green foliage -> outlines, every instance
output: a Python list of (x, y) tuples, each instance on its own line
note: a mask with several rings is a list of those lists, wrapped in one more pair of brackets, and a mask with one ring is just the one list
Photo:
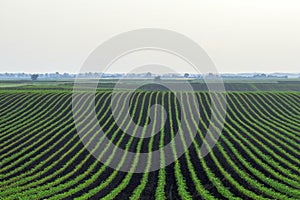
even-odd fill
[[(180, 101), (193, 102), (180, 110), (176, 100), (170, 92), (150, 92), (141, 91), (133, 93), (135, 100), (130, 101), (133, 115), (139, 125), (144, 115), (149, 116), (151, 105), (145, 103), (147, 98), (164, 107), (171, 118), (167, 118), (164, 112), (158, 113), (156, 109), (155, 116), (160, 115), (163, 123), (166, 118), (171, 128), (169, 132), (164, 126), (158, 138), (150, 137), (147, 148), (150, 153), (156, 144), (160, 145), (161, 167), (165, 165), (165, 156), (162, 148), (165, 144), (166, 137), (175, 138), (174, 128), (180, 124), (181, 114), (188, 130), (185, 134), (179, 125), (178, 133), (181, 139), (183, 147), (188, 148), (184, 138), (184, 134), (192, 137), (192, 128), (198, 127), (197, 134), (204, 145), (208, 145), (204, 138), (206, 134), (212, 135), (212, 131), (222, 133), (219, 140), (214, 148), (206, 158), (193, 156), (189, 150), (182, 156), (183, 162), (176, 160), (171, 170), (174, 176), (174, 183), (168, 182), (168, 174), (164, 166), (157, 173), (156, 183), (152, 193), (155, 199), (167, 199), (169, 191), (165, 191), (169, 184), (176, 184), (176, 190), (172, 191), (182, 199), (216, 199), (215, 191), (224, 199), (300, 199), (299, 161), (300, 111), (299, 105), (300, 93), (294, 92), (230, 92), (226, 96), (228, 102), (226, 120), (224, 128), (220, 129), (220, 112), (226, 108), (221, 107), (212, 115), (216, 120), (215, 124), (210, 122), (210, 110), (213, 102), (210, 98), (223, 99), (220, 94), (203, 92), (195, 93), (197, 98), (187, 92), (179, 92)], [(126, 173), (115, 186), (116, 179), (120, 177), (120, 172), (116, 170), (111, 170), (106, 166), (114, 159), (115, 149), (104, 164), (100, 164), (91, 154), (86, 154), (86, 150), (79, 139), (74, 125), (71, 100), (72, 96), (71, 91), (59, 90), (20, 90), (0, 91), (0, 199), (64, 199), (76, 197), (80, 199), (90, 199), (101, 193), (101, 199), (115, 199), (126, 192), (134, 177), (134, 173)], [(87, 111), (95, 106), (100, 109), (96, 113), (99, 121), (105, 128), (105, 134), (101, 136), (93, 151), (97, 150), (108, 133), (118, 147), (124, 141), (125, 133), (121, 133), (115, 127), (110, 109), (118, 109), (109, 107), (111, 92), (106, 89), (95, 94), (100, 99), (96, 102), (89, 102), (90, 94), (83, 93), (73, 97), (88, 104), (86, 108), (78, 108), (78, 116), (82, 121), (83, 130), (90, 134), (97, 126), (91, 122), (85, 123), (83, 119), (89, 118), (92, 114)], [(151, 173), (144, 173), (139, 180), (135, 181), (132, 193), (126, 195), (131, 199), (142, 199), (149, 183)], [(121, 97), (130, 98), (129, 93), (120, 91), (118, 101), (119, 108), (118, 116), (123, 115), (125, 107)], [(195, 121), (195, 116), (187, 116), (194, 110), (194, 104), (199, 104), (201, 111), (199, 123)], [(143, 147), (143, 139), (138, 139), (136, 145), (136, 152), (141, 152)], [(192, 147), (200, 155), (200, 142), (193, 140)], [(125, 145), (126, 151), (134, 144), (131, 136)], [(133, 161), (131, 168), (133, 172), (140, 158), (136, 156)], [(171, 142), (173, 157), (177, 159), (176, 151), (176, 144)], [(104, 156), (110, 146), (106, 146), (99, 156)], [(150, 169), (152, 156), (145, 165), (146, 169)], [(120, 167), (127, 157), (125, 153), (120, 159)], [(125, 117), (122, 123), (126, 126), (125, 132), (129, 126)], [(95, 186), (101, 177), (107, 177)], [(148, 124), (150, 119), (146, 117), (144, 124)], [(142, 107), (147, 108), (147, 112), (143, 114)], [(190, 184), (196, 192), (192, 195)], [(194, 159), (200, 165), (195, 165)], [(88, 143), (93, 141), (93, 136)], [(210, 124), (212, 129), (208, 130)], [(133, 135), (137, 133), (134, 129)], [(207, 179), (203, 179), (204, 174)]]

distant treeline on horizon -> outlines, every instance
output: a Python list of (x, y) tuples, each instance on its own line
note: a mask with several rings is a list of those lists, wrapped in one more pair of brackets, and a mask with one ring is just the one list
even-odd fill
[(150, 72), (144, 73), (131, 73), (127, 74), (123, 73), (103, 73), (91, 72), (76, 74), (54, 72), (56, 73), (11, 73), (5, 72), (7, 73), (0, 73), (0, 79), (31, 79), (32, 75), (38, 76), (38, 79), (69, 79), (67, 78), (73, 79), (78, 77), (81, 78), (153, 78), (157, 77), (166, 78), (189, 78), (198, 79), (210, 77), (214, 77), (218, 76), (224, 78), (300, 78), (300, 73), (225, 73), (215, 74), (211, 73), (205, 74), (175, 73), (161, 74), (155, 74)]

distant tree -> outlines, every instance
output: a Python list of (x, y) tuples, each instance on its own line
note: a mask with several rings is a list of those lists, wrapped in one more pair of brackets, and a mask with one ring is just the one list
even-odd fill
[(147, 75), (145, 76), (150, 78), (152, 75), (152, 73), (151, 72), (147, 72), (146, 74)]
[(157, 82), (161, 81), (161, 77), (160, 76), (156, 76), (154, 79), (155, 82)]
[(37, 74), (32, 74), (31, 77), (32, 81), (36, 81), (38, 79), (39, 75)]
[(184, 75), (184, 78), (188, 78), (189, 76), (188, 72), (187, 74), (186, 72)]

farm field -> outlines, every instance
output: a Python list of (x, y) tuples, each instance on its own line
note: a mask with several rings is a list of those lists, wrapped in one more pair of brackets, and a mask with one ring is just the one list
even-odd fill
[[(173, 92), (147, 90), (135, 92), (132, 96), (123, 91), (117, 92), (120, 115), (124, 112), (123, 98), (130, 98), (130, 110), (133, 121), (140, 125), (150, 124), (148, 115), (152, 105), (158, 104), (164, 107), (166, 112), (154, 112), (163, 119), (155, 123), (162, 128), (159, 133), (149, 138), (134, 138), (119, 129), (112, 116), (110, 101), (112, 92), (108, 89), (99, 89), (95, 95), (95, 109), (99, 123), (107, 137), (118, 147), (133, 152), (149, 152), (159, 149), (172, 141), (176, 133), (181, 135), (190, 133), (181, 130), (179, 120), (182, 115), (188, 128), (197, 127), (197, 133), (195, 139), (187, 152), (171, 165), (150, 173), (128, 173), (115, 170), (101, 163), (88, 152), (80, 140), (73, 120), (71, 87), (67, 84), (55, 85), (9, 87), (0, 89), (0, 199), (164, 199), (300, 199), (300, 100), (299, 83), (284, 84), (279, 87), (286, 91), (275, 91), (271, 83), (267, 86), (253, 84), (258, 89), (258, 85), (263, 89), (251, 91), (242, 90), (249, 87), (236, 82), (227, 86), (233, 88), (226, 93), (227, 109), (225, 123), (223, 129), (219, 129), (218, 111), (215, 124), (210, 123), (211, 115), (211, 98), (218, 97), (218, 92), (211, 95), (205, 91), (197, 91), (192, 96), (190, 92), (178, 92), (181, 102), (189, 102), (181, 111)], [(199, 151), (206, 134), (213, 134), (208, 129), (211, 124), (213, 132), (221, 132), (220, 137), (213, 149), (205, 158), (199, 158)], [(78, 108), (79, 119), (87, 118), (90, 114), (87, 107)], [(186, 112), (201, 116), (200, 123), (188, 118)], [(84, 93), (75, 96), (80, 102), (92, 97)], [(96, 131), (96, 127), (89, 125), (85, 127), (86, 133)], [(101, 137), (94, 147), (96, 151), (101, 143)], [(194, 109), (195, 103), (201, 108), (199, 113)], [(145, 168), (150, 166), (153, 158), (149, 158)], [(125, 155), (119, 158), (121, 162), (126, 159)], [(164, 151), (160, 154), (164, 163)], [(123, 123), (129, 123), (125, 117)], [(182, 139), (182, 146), (186, 145)]]
[[(226, 91), (280, 91), (285, 92), (289, 91), (300, 92), (300, 78), (290, 79), (249, 79), (225, 79), (224, 84)], [(6, 89), (15, 91), (26, 90), (72, 90), (74, 85), (74, 80), (72, 79), (48, 80), (47, 79), (34, 82), (27, 80), (0, 80), (0, 92), (6, 90)], [(154, 88), (152, 87), (153, 81), (152, 79), (130, 79), (122, 81), (122, 84), (128, 85), (132, 85), (139, 84), (143, 83), (147, 85), (144, 89), (147, 90), (164, 90), (163, 88), (155, 86)], [(102, 79), (99, 83), (99, 90), (110, 90), (114, 88), (118, 80), (116, 79)], [(207, 91), (207, 87), (204, 80), (200, 79), (196, 80), (192, 79), (191, 80), (187, 80), (193, 88), (197, 91)], [(184, 80), (164, 79), (162, 82), (170, 83), (180, 85)], [(89, 83), (99, 82), (95, 79), (82, 79), (88, 87)]]

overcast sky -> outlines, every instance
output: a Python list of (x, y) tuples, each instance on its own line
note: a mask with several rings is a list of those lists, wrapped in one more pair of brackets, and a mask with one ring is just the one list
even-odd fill
[(194, 40), (203, 47), (212, 59), (220, 72), (300, 72), (300, 1), (296, 0), (204, 0), (183, 1), (165, 0), (108, 0), (104, 1), (94, 0), (0, 0), (0, 72), (67, 72), (74, 73), (78, 72), (83, 62), (96, 47), (106, 40), (117, 34), (139, 28), (163, 28), (179, 32)]

